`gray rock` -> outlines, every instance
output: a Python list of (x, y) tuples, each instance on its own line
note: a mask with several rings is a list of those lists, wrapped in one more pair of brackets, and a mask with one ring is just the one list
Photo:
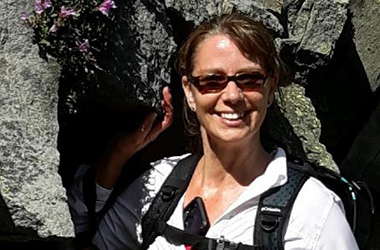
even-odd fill
[(380, 137), (379, 131), (380, 123), (380, 105), (379, 103), (368, 121), (358, 135), (347, 155), (341, 165), (341, 171), (343, 175), (358, 182), (359, 181), (365, 183), (371, 191), (374, 201), (375, 214), (371, 222), (372, 230), (369, 240), (368, 247), (367, 249), (377, 249), (380, 245), (380, 240), (378, 236), (380, 233), (380, 217), (378, 211), (380, 203), (379, 196), (380, 198), (380, 186), (379, 182), (380, 172), (380, 143), (379, 145)]
[(282, 13), (282, 10), (283, 0), (264, 0), (260, 1), (256, 1), (259, 2), (269, 10), (273, 10), (271, 11), (278, 13)]
[(160, 105), (163, 86), (170, 85), (171, 69), (171, 56), (177, 48), (173, 39), (171, 27), (165, 13), (163, 4), (159, 1), (120, 1), (113, 11), (112, 21), (115, 25), (111, 29), (106, 42), (99, 45), (102, 49), (96, 48), (96, 58), (97, 69), (92, 79), (84, 79), (81, 86), (73, 74), (65, 73), (61, 81), (62, 90), (60, 96), (63, 108), (59, 111), (65, 116), (70, 116), (62, 119), (70, 119), (78, 113), (83, 111), (83, 103), (91, 102), (104, 104), (111, 99), (114, 105), (124, 106), (129, 111), (139, 109), (160, 110)]
[(172, 62), (172, 56), (177, 48), (169, 20), (166, 15), (163, 4), (159, 1), (138, 1), (119, 1), (117, 8), (112, 10), (115, 14), (115, 27), (107, 44), (97, 56), (97, 62), (102, 71), (96, 72), (98, 79), (95, 83), (90, 81), (86, 83), (89, 89), (79, 88), (69, 85), (76, 80), (69, 75), (61, 81), (60, 106), (61, 128), (61, 144), (63, 149), (61, 157), (61, 168), (66, 179), (71, 178), (78, 164), (83, 163), (92, 163), (101, 152), (111, 136), (117, 133), (134, 130), (138, 127), (148, 112), (155, 111), (162, 115), (161, 104), (163, 86), (171, 86)]
[(100, 66), (108, 72), (100, 84), (106, 87), (110, 84), (113, 88), (124, 89), (125, 98), (134, 99), (148, 106), (158, 108), (160, 104), (163, 85), (170, 85), (171, 69), (170, 60), (177, 47), (173, 39), (172, 32), (168, 19), (165, 14), (164, 5), (159, 1), (134, 1), (129, 3), (121, 1), (117, 9), (115, 9), (117, 26), (110, 39), (110, 46), (98, 57)]
[[(255, 20), (261, 21), (269, 28), (275, 32), (279, 34), (283, 32), (283, 28), (275, 15), (268, 11), (269, 7), (264, 5), (260, 3), (262, 1), (234, 0), (216, 0), (212, 2), (207, 0), (197, 1), (181, 1), (165, 0), (166, 8), (172, 8), (179, 12), (182, 17), (187, 21), (192, 21), (196, 26), (200, 23), (205, 19), (209, 18), (210, 16), (217, 15), (222, 13), (229, 12), (234, 8), (250, 16)], [(272, 7), (274, 5), (269, 5)]]
[(380, 85), (380, 64), (377, 59), (380, 58), (380, 17), (379, 19), (380, 11), (380, 2), (375, 0), (371, 1), (357, 0), (351, 0), (350, 2), (349, 9), (352, 14), (352, 21), (354, 28), (354, 36), (353, 36), (357, 51), (363, 63), (372, 91), (375, 91)]
[[(70, 213), (66, 203), (67, 197), (58, 173), (59, 155), (57, 149), (58, 123), (57, 119), (58, 85), (58, 78), (60, 70), (57, 64), (44, 62), (38, 56), (38, 48), (32, 45), (30, 30), (25, 27), (20, 19), (20, 15), (23, 11), (32, 8), (31, 2), (26, 0), (18, 1), (7, 0), (2, 4), (6, 7), (0, 8), (0, 34), (1, 39), (0, 50), (0, 148), (0, 192), (10, 213), (16, 232), (20, 229), (30, 229), (42, 238), (51, 237), (72, 237), (74, 233)], [(1, 217), (8, 216), (2, 213)]]
[(380, 123), (380, 103), (372, 114), (371, 118), (361, 131), (354, 142), (350, 150), (342, 164), (342, 171), (348, 176), (356, 180), (364, 181), (371, 187), (375, 189), (380, 193), (380, 185), (379, 181), (380, 171), (380, 143), (379, 145), (380, 137), (379, 131)]
[[(276, 97), (278, 105), (279, 105), (285, 117), (290, 123), (295, 134), (300, 141), (302, 146), (303, 152), (305, 151), (306, 159), (318, 166), (329, 168), (337, 172), (341, 172), (328, 151), (327, 151), (325, 146), (319, 141), (321, 133), (321, 124), (317, 116), (313, 105), (310, 99), (305, 96), (305, 90), (303, 87), (296, 84), (292, 84), (286, 87), (280, 88), (281, 96), (277, 93)], [(294, 142), (294, 140), (289, 141), (289, 143)]]
[(347, 19), (347, 14), (348, 0), (296, 0), (294, 1), (284, 1), (283, 6), (284, 11), (283, 14), (286, 15), (287, 23), (288, 37), (284, 38), (281, 45), (292, 54), (294, 63), (297, 67), (295, 75), (297, 83), (307, 85), (307, 77), (310, 71), (326, 64), (331, 60), (336, 43), (342, 31)]

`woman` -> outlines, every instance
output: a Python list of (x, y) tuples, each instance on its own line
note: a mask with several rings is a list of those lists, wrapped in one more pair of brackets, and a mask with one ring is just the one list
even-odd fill
[[(215, 18), (202, 24), (191, 34), (179, 52), (178, 67), (182, 77), (182, 84), (190, 114), (196, 114), (199, 127), (201, 146), (199, 151), (201, 155), (186, 191), (167, 223), (179, 229), (184, 229), (183, 210), (197, 197), (201, 197), (210, 224), (206, 236), (210, 238), (224, 238), (249, 245), (253, 245), (253, 231), (258, 202), (261, 194), (273, 187), (282, 185), (287, 181), (286, 160), (286, 153), (280, 148), (268, 153), (264, 148), (260, 140), (260, 129), (268, 108), (274, 100), (274, 92), (282, 78), (282, 67), (270, 34), (263, 26), (241, 14), (235, 13)], [(317, 180), (311, 177), (305, 183), (296, 199), (284, 236), (284, 249), (358, 249), (357, 245), (346, 220), (340, 199)], [(122, 193), (104, 216), (92, 242), (100, 249), (139, 249), (141, 242), (141, 221), (155, 195), (175, 164), (185, 156), (166, 158), (152, 164), (152, 168), (134, 182)], [(165, 88), (163, 92), (163, 104), (166, 114), (162, 122), (154, 125), (155, 114), (147, 117), (138, 131), (118, 139), (110, 148), (98, 165), (96, 175), (97, 189), (97, 210), (103, 206), (118, 178), (123, 166), (131, 156), (155, 138), (170, 125), (173, 116), (169, 90)], [(86, 208), (82, 201), (81, 174), (86, 170), (82, 168), (78, 175), (78, 185), (73, 188), (70, 198), (77, 233), (88, 229), (88, 220), (86, 216)], [(148, 249), (185, 249), (183, 245), (179, 246), (172, 244), (165, 237), (157, 237)]]

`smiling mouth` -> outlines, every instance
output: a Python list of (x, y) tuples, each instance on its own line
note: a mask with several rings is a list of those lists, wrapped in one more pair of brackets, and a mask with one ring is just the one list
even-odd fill
[(222, 118), (228, 120), (232, 120), (230, 121), (242, 119), (245, 115), (245, 113), (241, 112), (243, 113), (219, 113), (218, 115)]

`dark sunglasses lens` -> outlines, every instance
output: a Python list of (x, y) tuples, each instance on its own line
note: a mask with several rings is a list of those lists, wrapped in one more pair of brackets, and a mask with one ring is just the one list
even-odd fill
[(261, 75), (263, 74), (255, 73), (248, 73), (246, 74), (242, 74), (237, 76), (236, 79), (237, 83), (241, 86), (243, 90), (253, 90), (259, 88), (263, 86), (266, 80), (265, 76)]
[(225, 86), (226, 82), (226, 78), (224, 76), (220, 75), (206, 75), (208, 76), (203, 76), (199, 78), (199, 86), (201, 90), (209, 92), (216, 92), (222, 90)]

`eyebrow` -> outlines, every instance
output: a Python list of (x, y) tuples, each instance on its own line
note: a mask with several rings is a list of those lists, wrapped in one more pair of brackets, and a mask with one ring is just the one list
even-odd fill
[[(262, 68), (254, 67), (245, 67), (247, 68), (242, 68), (237, 71), (236, 71), (235, 75), (236, 74), (247, 72), (258, 72), (264, 74), (265, 74), (265, 72)], [(226, 74), (224, 70), (220, 68), (210, 68), (208, 69), (200, 70), (201, 73), (199, 74)]]

